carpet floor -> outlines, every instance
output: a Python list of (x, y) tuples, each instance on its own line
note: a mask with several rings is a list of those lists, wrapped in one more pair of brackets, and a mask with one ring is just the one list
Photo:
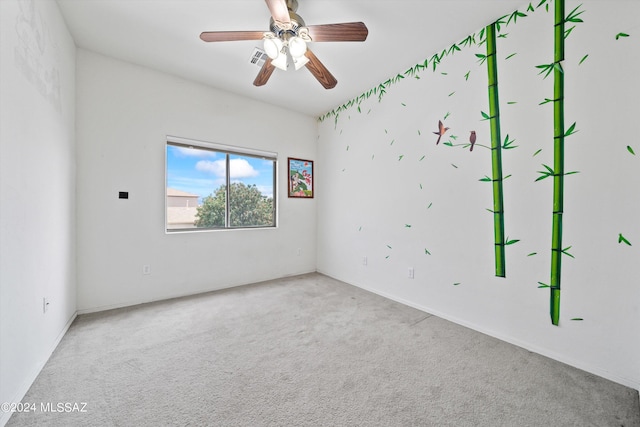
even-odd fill
[(613, 426), (640, 427), (640, 410), (637, 391), (327, 277), (314, 273), (194, 296), (86, 315), (79, 315), (22, 401), (37, 404), (35, 412), (14, 413), (7, 426), (378, 426)]

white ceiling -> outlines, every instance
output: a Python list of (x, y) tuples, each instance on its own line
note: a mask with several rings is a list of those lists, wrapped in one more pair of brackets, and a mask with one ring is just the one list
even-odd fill
[(529, 1), (512, 0), (299, 0), (298, 13), (308, 25), (361, 21), (367, 25), (370, 34), (365, 42), (337, 42), (311, 43), (309, 47), (338, 80), (338, 85), (332, 90), (325, 90), (306, 69), (282, 71), (276, 69), (267, 84), (261, 87), (252, 86), (260, 67), (248, 63), (254, 47), (261, 47), (261, 41), (244, 41), (205, 43), (198, 38), (201, 31), (268, 30), (270, 13), (264, 0), (57, 0), (70, 31), (79, 47), (185, 78), (197, 82), (313, 116), (319, 116), (438, 52), (504, 15), (517, 9), (524, 10)]

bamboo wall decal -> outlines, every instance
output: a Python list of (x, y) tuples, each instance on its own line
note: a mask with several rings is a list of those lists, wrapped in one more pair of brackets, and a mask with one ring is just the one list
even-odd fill
[[(361, 103), (373, 96), (377, 94), (379, 103), (391, 85), (396, 84), (407, 77), (412, 77), (416, 79), (420, 79), (419, 74), (429, 69), (429, 63), (434, 73), (443, 59), (472, 46), (481, 45), (483, 42), (478, 43), (477, 39), (482, 40), (484, 32), (487, 28), (482, 28), (478, 34), (474, 33), (469, 35), (459, 42), (453, 44), (447, 49), (441, 51), (410, 68), (404, 72), (390, 78), (358, 96), (346, 102), (340, 106), (318, 117), (318, 121), (322, 122), (333, 115), (336, 123), (341, 112), (345, 111), (353, 107), (357, 107), (358, 112), (362, 114)], [(502, 26), (506, 27), (511, 24), (515, 24), (519, 18), (527, 17), (528, 15), (517, 10), (509, 15), (504, 15), (495, 21), (497, 30), (500, 31)], [(541, 0), (536, 9), (530, 3), (526, 11), (533, 12), (543, 5), (549, 0)], [(507, 37), (507, 33), (496, 36), (504, 38)], [(465, 80), (468, 80), (470, 71), (465, 74)], [(548, 12), (548, 3), (546, 7)]]
[(503, 182), (501, 148), (500, 120), (497, 67), (496, 44), (496, 22), (486, 27), (486, 38), (487, 52), (486, 59), (488, 75), (489, 116), (491, 135), (492, 171), (493, 201), (494, 231), (495, 261), (495, 275), (498, 277), (506, 277), (505, 252), (504, 215), (503, 194)]
[(550, 287), (550, 317), (553, 325), (559, 325), (561, 278), (561, 265), (563, 252), (562, 245), (562, 237), (564, 190), (564, 144), (565, 140), (564, 119), (564, 76), (562, 65), (564, 59), (565, 41), (565, 0), (557, 0), (554, 2), (555, 8), (554, 41), (554, 97), (553, 101), (554, 127), (554, 155), (553, 178), (553, 208)]

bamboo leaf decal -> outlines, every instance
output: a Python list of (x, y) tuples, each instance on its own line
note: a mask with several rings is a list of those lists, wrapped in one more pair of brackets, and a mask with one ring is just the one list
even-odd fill
[(506, 277), (504, 223), (503, 188), (502, 161), (501, 153), (502, 143), (500, 132), (500, 122), (497, 63), (496, 40), (496, 28), (500, 26), (497, 21), (486, 27), (487, 53), (485, 57), (487, 63), (488, 81), (489, 115), (481, 111), (482, 116), (490, 121), (491, 139), (492, 171), (493, 202), (494, 234), (495, 274), (498, 277)]
[(544, 171), (538, 171), (539, 175), (540, 173), (542, 175), (536, 179), (535, 182), (536, 182), (549, 177), (555, 176), (555, 174), (554, 170), (550, 167), (544, 164), (542, 166), (546, 168), (548, 170)]
[(631, 146), (627, 146), (627, 150), (633, 155), (635, 155), (635, 153), (632, 147)]
[[(499, 32), (501, 28), (501, 26), (505, 24), (505, 23), (504, 19), (507, 18), (507, 15), (505, 15), (496, 20), (495, 23), (495, 29)], [(481, 32), (482, 34), (482, 31)]]
[(538, 282), (539, 285), (538, 288), (550, 288), (550, 286), (542, 282)]
[(539, 4), (536, 7), (536, 9), (542, 7), (540, 6), (545, 5), (545, 7), (548, 13), (549, 7), (548, 9), (549, 4), (546, 2), (549, 0), (541, 0)]
[(580, 65), (586, 60), (589, 55), (587, 54), (579, 61), (578, 65)]
[(568, 37), (575, 27), (575, 25), (569, 28), (569, 29), (565, 31), (564, 36), (565, 39), (568, 38)]
[(440, 62), (440, 56), (437, 54), (436, 54), (432, 56), (431, 60), (433, 71), (435, 71), (437, 66)]
[(509, 140), (509, 136), (508, 133), (502, 146), (503, 149), (511, 149), (519, 147), (517, 146), (511, 145), (516, 141), (514, 140)]
[[(553, 66), (554, 76), (554, 130), (553, 203), (552, 226), (551, 261), (550, 290), (550, 316), (553, 325), (559, 325), (560, 309), (561, 267), (563, 250), (562, 245), (563, 214), (564, 198), (564, 148), (565, 136), (572, 133), (575, 128), (575, 123), (566, 133), (564, 125), (564, 74), (561, 67)], [(554, 32), (554, 64), (560, 64), (565, 58), (565, 0), (554, 0), (554, 17), (555, 21)]]
[(484, 64), (487, 59), (487, 55), (479, 54), (475, 54), (476, 57), (479, 58), (478, 61), (480, 65)]
[(578, 11), (582, 5), (579, 5), (569, 13), (566, 18), (564, 22), (566, 23), (569, 22), (575, 23), (579, 23), (583, 22), (583, 20), (577, 17), (584, 13), (584, 11)]
[(619, 232), (618, 243), (624, 243), (628, 245), (628, 246), (632, 246), (632, 244), (620, 233)]
[(562, 250), (562, 253), (572, 258), (576, 258), (573, 255), (568, 252), (571, 247), (571, 246), (568, 247)]
[(470, 35), (464, 39), (460, 42), (460, 45), (464, 47), (469, 46), (470, 46), (475, 43), (472, 39), (472, 36)]
[(425, 250), (425, 255), (431, 255), (430, 251), (428, 251), (425, 247), (424, 252)]
[(547, 78), (555, 68), (555, 64), (554, 63), (550, 64), (546, 64), (538, 65), (535, 67), (541, 70), (538, 74), (542, 74), (545, 73), (544, 78)]
[(585, 319), (581, 318), (573, 318), (569, 320), (573, 321), (582, 321)]
[(516, 23), (518, 17), (524, 17), (528, 16), (524, 13), (520, 12), (517, 10), (511, 14), (507, 22), (507, 25), (513, 20), (514, 23)]
[(577, 132), (575, 129), (576, 125), (576, 122), (574, 122), (564, 134), (564, 138), (565, 137), (569, 136)]
[(622, 33), (618, 33), (615, 37), (616, 40), (620, 40), (618, 39), (625, 37), (629, 37), (629, 34), (624, 33), (620, 32)]

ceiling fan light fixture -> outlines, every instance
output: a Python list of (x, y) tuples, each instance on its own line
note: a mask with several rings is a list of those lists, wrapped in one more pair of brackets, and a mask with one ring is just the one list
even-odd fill
[(309, 60), (305, 55), (298, 57), (293, 57), (293, 61), (294, 65), (296, 71), (300, 69), (302, 67), (306, 65), (309, 61)]
[(303, 56), (307, 50), (307, 46), (305, 41), (300, 37), (295, 36), (289, 39), (288, 44), (289, 52), (293, 58), (298, 58)]
[(272, 65), (284, 71), (288, 70), (287, 69), (287, 55), (284, 53), (280, 53), (277, 57), (272, 59)]
[(279, 38), (271, 37), (265, 37), (264, 42), (264, 48), (265, 52), (270, 58), (274, 60), (280, 55), (283, 48), (283, 43)]

